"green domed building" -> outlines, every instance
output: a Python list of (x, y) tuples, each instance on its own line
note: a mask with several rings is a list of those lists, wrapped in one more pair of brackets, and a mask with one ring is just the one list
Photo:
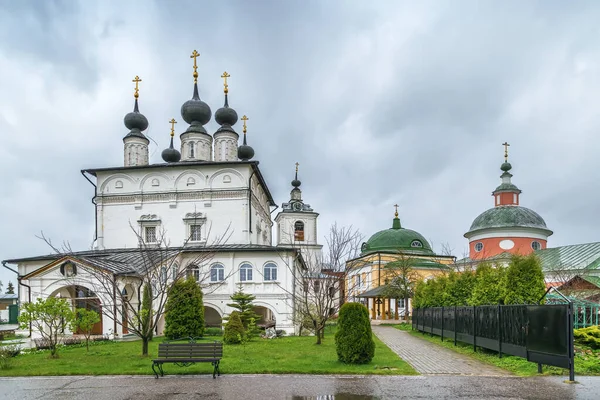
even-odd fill
[(402, 226), (396, 209), (391, 228), (378, 231), (362, 244), (360, 256), (347, 262), (348, 279), (346, 283), (348, 300), (361, 302), (369, 308), (372, 319), (398, 319), (406, 312), (411, 310), (410, 299), (394, 299), (398, 282), (414, 282), (418, 280), (430, 278), (448, 270), (448, 264), (452, 264), (456, 260), (454, 256), (436, 254), (429, 243), (422, 234), (416, 231)]

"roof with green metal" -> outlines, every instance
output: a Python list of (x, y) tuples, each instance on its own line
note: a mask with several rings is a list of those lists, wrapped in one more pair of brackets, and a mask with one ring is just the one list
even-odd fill
[(535, 228), (544, 230), (551, 234), (553, 233), (547, 227), (545, 222), (541, 216), (534, 211), (525, 207), (509, 205), (497, 206), (487, 210), (478, 216), (473, 222), (469, 230), (465, 235), (466, 236), (470, 233), (484, 229), (493, 228), (513, 228), (518, 227)]
[(545, 249), (534, 252), (541, 260), (543, 270), (547, 271), (558, 270), (600, 270), (600, 242), (593, 242), (595, 243), (578, 244)]
[(434, 255), (432, 248), (425, 238), (419, 233), (415, 231), (401, 227), (400, 220), (396, 217), (394, 219), (392, 228), (380, 231), (371, 236), (361, 247), (362, 254), (380, 251), (399, 251), (406, 250), (416, 254)]

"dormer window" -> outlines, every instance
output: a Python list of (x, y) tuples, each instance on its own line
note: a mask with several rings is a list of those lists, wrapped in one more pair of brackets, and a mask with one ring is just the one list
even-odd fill
[(422, 248), (423, 246), (422, 242), (418, 240), (413, 240), (411, 243), (411, 247), (416, 248)]
[(156, 243), (157, 241), (156, 226), (146, 226), (144, 229), (144, 239), (145, 243)]

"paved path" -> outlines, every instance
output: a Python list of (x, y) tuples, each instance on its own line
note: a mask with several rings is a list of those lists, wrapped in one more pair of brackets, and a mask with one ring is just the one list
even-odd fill
[(510, 376), (508, 372), (490, 365), (484, 364), (467, 356), (457, 353), (414, 336), (406, 332), (387, 326), (372, 326), (373, 331), (379, 339), (421, 374), (471, 375), (484, 376)]

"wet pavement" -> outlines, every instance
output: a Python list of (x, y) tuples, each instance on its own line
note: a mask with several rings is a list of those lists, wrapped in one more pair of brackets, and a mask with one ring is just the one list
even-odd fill
[(0, 378), (0, 399), (32, 400), (37, 399), (92, 399), (96, 400), (155, 399), (291, 399), (338, 400), (431, 399), (562, 399), (600, 399), (600, 377), (580, 377), (577, 384), (564, 383), (564, 377), (536, 377), (532, 378), (430, 375), (426, 376), (350, 376), (282, 375), (225, 375), (213, 380), (210, 375), (196, 376), (168, 376), (158, 379), (148, 376), (133, 376)]

